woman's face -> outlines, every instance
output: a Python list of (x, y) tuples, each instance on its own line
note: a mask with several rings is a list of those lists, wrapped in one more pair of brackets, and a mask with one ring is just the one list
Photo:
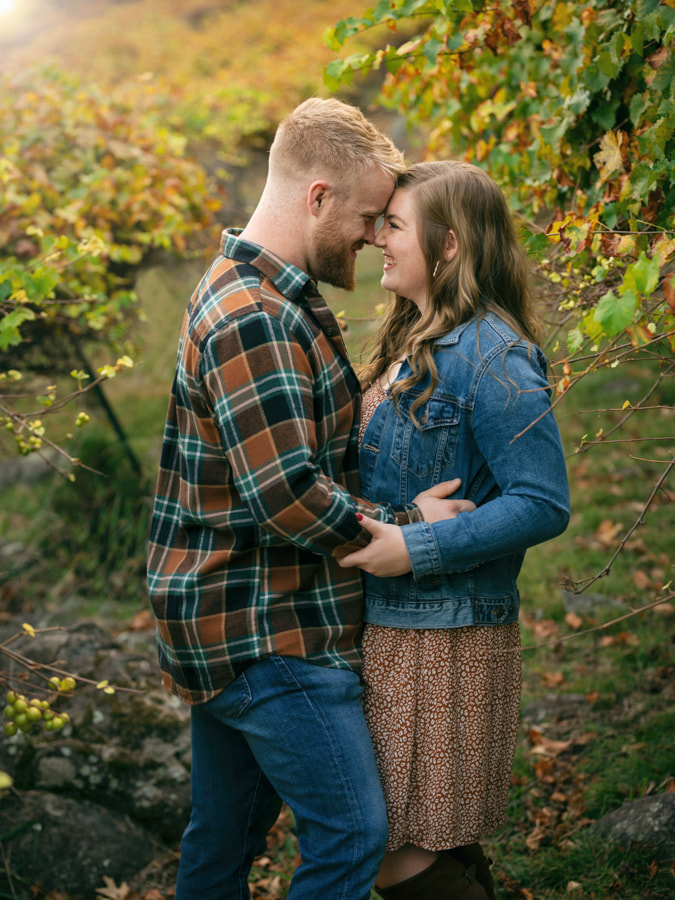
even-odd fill
[(374, 245), (382, 249), (384, 256), (384, 270), (381, 283), (384, 288), (412, 301), (423, 311), (427, 300), (427, 266), (417, 236), (417, 223), (412, 193), (405, 189), (397, 189), (392, 196), (384, 213), (384, 223), (375, 236)]

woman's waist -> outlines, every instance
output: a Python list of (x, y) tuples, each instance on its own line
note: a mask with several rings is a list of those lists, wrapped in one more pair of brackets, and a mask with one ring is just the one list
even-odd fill
[(517, 621), (519, 613), (519, 596), (496, 598), (458, 598), (428, 599), (420, 601), (388, 598), (366, 595), (363, 622), (390, 627), (412, 629), (451, 628), (481, 625), (501, 625)]
[[(415, 579), (411, 573), (394, 578), (379, 578), (366, 573), (364, 577), (365, 621), (397, 626), (393, 618), (402, 617), (406, 620), (398, 627), (452, 627), (475, 624), (499, 624), (518, 619), (519, 593), (516, 580), (522, 557), (507, 556), (465, 571)], [(439, 624), (423, 624), (432, 622)]]

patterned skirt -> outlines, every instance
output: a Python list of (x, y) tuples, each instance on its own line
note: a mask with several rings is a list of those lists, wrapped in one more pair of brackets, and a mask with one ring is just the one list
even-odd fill
[(364, 632), (364, 706), (386, 799), (390, 829), (387, 850), (395, 850), (408, 842), (433, 851), (474, 843), (497, 829), (505, 820), (509, 789), (519, 723), (521, 678), (520, 633), (518, 622), (506, 625), (416, 630), (367, 625)]

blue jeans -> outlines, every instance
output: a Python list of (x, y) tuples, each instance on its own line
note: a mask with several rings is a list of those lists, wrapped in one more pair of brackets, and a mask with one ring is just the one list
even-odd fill
[(366, 900), (377, 875), (387, 836), (386, 811), (371, 743), (361, 705), (361, 687), (358, 676), (351, 671), (313, 665), (300, 658), (275, 656), (253, 664), (211, 702), (192, 707), (192, 816), (183, 837), (175, 900), (249, 900), (247, 881), (254, 857), (266, 851), (266, 836), (285, 801), (294, 814), (302, 862), (293, 875), (288, 900)]

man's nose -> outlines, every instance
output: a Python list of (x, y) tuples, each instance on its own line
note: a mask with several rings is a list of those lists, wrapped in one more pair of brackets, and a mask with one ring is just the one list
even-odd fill
[(369, 245), (374, 243), (376, 234), (375, 229), (375, 223), (368, 223), (366, 227), (366, 233), (364, 239), (365, 243), (369, 244)]

